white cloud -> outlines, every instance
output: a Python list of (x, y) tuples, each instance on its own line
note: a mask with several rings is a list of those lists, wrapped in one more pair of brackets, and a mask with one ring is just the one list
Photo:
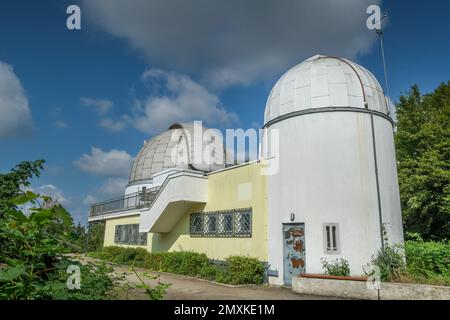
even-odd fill
[(109, 100), (103, 99), (96, 99), (83, 97), (80, 100), (83, 105), (89, 107), (93, 107), (99, 115), (104, 115), (108, 113), (113, 106), (113, 102)]
[(87, 195), (83, 200), (82, 203), (87, 206), (90, 206), (100, 201), (97, 198), (97, 197), (91, 195)]
[(125, 190), (125, 186), (129, 183), (127, 178), (108, 178), (102, 185), (98, 190), (99, 193), (105, 196), (112, 197), (123, 195)]
[(129, 123), (130, 123), (130, 117), (125, 115), (120, 118), (120, 119), (116, 121), (110, 118), (104, 118), (100, 120), (99, 125), (101, 127), (105, 129), (110, 132), (115, 133), (121, 132), (126, 129)]
[(142, 76), (144, 81), (148, 81), (154, 84), (163, 84), (163, 88), (164, 95), (152, 95), (146, 101), (138, 103), (135, 107), (133, 121), (135, 127), (139, 130), (145, 133), (155, 133), (166, 129), (171, 124), (175, 122), (183, 122), (197, 120), (201, 120), (210, 125), (215, 125), (219, 124), (225, 126), (234, 123), (238, 121), (238, 117), (235, 113), (227, 111), (222, 105), (218, 97), (210, 92), (204, 87), (194, 81), (188, 76), (172, 72), (168, 72), (158, 69), (152, 69), (146, 71)]
[(130, 122), (130, 117), (126, 115), (120, 116), (119, 120), (115, 120), (110, 117), (106, 117), (106, 116), (112, 108), (114, 104), (112, 101), (105, 99), (99, 99), (85, 98), (85, 97), (80, 99), (81, 103), (86, 106), (95, 108), (96, 111), (101, 118), (99, 122), (99, 126), (104, 129), (112, 133), (117, 133), (122, 131), (126, 129)]
[(15, 74), (12, 66), (0, 61), (0, 139), (27, 135), (31, 133), (33, 129), (32, 117), (27, 98), (19, 78)]
[(70, 200), (66, 197), (62, 191), (52, 184), (46, 184), (48, 185), (43, 185), (39, 187), (38, 186), (37, 193), (44, 196), (46, 196), (51, 197), (53, 201), (54, 202), (58, 203), (64, 206), (70, 204)]
[(86, 172), (97, 175), (115, 177), (127, 177), (131, 169), (133, 162), (133, 157), (125, 151), (114, 149), (106, 152), (99, 148), (93, 147), (92, 146), (90, 154), (84, 154), (78, 159), (74, 161), (74, 165)]
[(256, 81), (270, 79), (291, 66), (316, 53), (335, 55), (351, 58), (369, 50), (376, 40), (376, 34), (366, 28), (366, 10), (369, 4), (380, 4), (381, 0), (357, 0), (349, 1), (323, 0), (319, 1), (301, 0), (285, 0), (281, 1), (265, 0), (234, 0), (222, 1), (200, 0), (195, 1), (177, 0), (128, 0), (83, 0), (83, 9), (88, 21), (94, 23), (107, 32), (128, 42), (134, 48), (144, 53), (149, 62), (162, 68), (199, 76), (209, 85), (221, 87), (234, 84), (248, 84)]
[(58, 120), (54, 122), (54, 125), (59, 128), (64, 129), (68, 129), (69, 127), (69, 125), (65, 122), (61, 120)]

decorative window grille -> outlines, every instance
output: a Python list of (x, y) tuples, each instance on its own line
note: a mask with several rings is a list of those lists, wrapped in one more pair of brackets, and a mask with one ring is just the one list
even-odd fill
[(327, 223), (329, 224), (324, 224), (324, 247), (325, 253), (332, 254), (339, 254), (340, 250), (339, 241), (339, 235), (338, 224), (332, 223)]
[(114, 242), (115, 244), (130, 245), (147, 245), (147, 233), (139, 233), (139, 224), (128, 224), (126, 225), (116, 225), (115, 230), (115, 237)]
[(208, 235), (215, 235), (217, 232), (217, 217), (216, 213), (210, 213), (210, 214), (204, 216), (205, 224), (205, 233)]
[(232, 234), (233, 232), (233, 214), (231, 213), (226, 213), (222, 215), (221, 215), (223, 222), (222, 220), (223, 232), (225, 234)]
[(190, 233), (196, 235), (202, 235), (203, 233), (203, 218), (202, 214), (196, 213), (194, 214), (192, 214), (190, 220), (191, 221), (190, 226)]
[(199, 213), (192, 213), (190, 219), (190, 235), (198, 237), (252, 237), (252, 211), (251, 207), (246, 209), (239, 209), (223, 211)]

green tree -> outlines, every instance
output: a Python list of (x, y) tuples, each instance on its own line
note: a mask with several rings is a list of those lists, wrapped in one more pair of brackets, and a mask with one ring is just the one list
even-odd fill
[[(48, 197), (38, 195), (22, 189), (30, 185), (30, 179), (34, 176), (39, 176), (44, 161), (24, 162), (15, 167), (10, 173), (0, 175), (0, 203), (1, 207), (0, 224), (0, 299), (97, 299), (108, 298), (107, 293), (112, 289), (113, 281), (109, 276), (110, 268), (101, 265), (95, 266), (83, 265), (66, 257), (63, 253), (73, 249), (74, 245), (71, 241), (79, 230), (74, 226), (72, 217), (64, 208)], [(66, 270), (69, 265), (78, 265), (82, 272), (81, 277), (84, 286), (79, 290), (71, 290), (66, 286), (67, 274)], [(25, 204), (28, 209), (28, 213), (24, 214), (21, 209)]]
[(418, 233), (426, 240), (437, 240), (450, 239), (450, 81), (440, 85), (434, 92), (425, 95), (421, 94), (417, 85), (413, 86), (410, 92), (401, 96), (400, 101), (397, 105), (397, 114), (398, 120), (395, 138), (398, 166), (400, 190), (404, 222), (406, 231)]
[(38, 177), (40, 176), (40, 173), (43, 168), (45, 161), (43, 160), (38, 160), (33, 162), (25, 161), (21, 163), (11, 170), (11, 172), (4, 174), (0, 174), (0, 219), (4, 212), (9, 209), (16, 209), (16, 207), (13, 200), (17, 197), (26, 193), (22, 190), (30, 185), (30, 180), (33, 176)]
[(91, 252), (94, 251), (100, 250), (103, 246), (105, 227), (105, 223), (103, 222), (94, 222), (90, 223), (88, 228), (87, 243), (87, 251)]

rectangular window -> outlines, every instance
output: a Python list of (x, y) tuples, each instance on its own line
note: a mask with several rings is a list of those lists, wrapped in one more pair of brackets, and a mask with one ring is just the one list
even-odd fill
[(205, 233), (209, 235), (216, 235), (217, 231), (217, 218), (215, 214), (216, 213), (210, 213), (205, 215)]
[(202, 218), (203, 218), (201, 214), (192, 214), (191, 217), (191, 224), (190, 233), (196, 235), (202, 235), (203, 233), (203, 225)]
[(328, 224), (324, 224), (323, 231), (324, 229), (324, 249), (325, 253), (332, 254), (339, 254), (340, 250), (339, 241), (339, 233), (338, 224), (332, 223), (326, 223)]
[(126, 225), (116, 225), (115, 230), (115, 234), (114, 243), (124, 245), (147, 245), (147, 233), (139, 233), (139, 224), (128, 224)]
[(243, 209), (223, 211), (199, 213), (193, 213), (190, 217), (190, 236), (225, 237), (251, 237), (252, 233), (252, 211), (250, 207), (249, 209)]
[(237, 233), (240, 234), (244, 234), (251, 233), (251, 216), (250, 212), (244, 211), (243, 212), (239, 212), (237, 215), (238, 219), (237, 220), (238, 225), (237, 229)]
[(224, 217), (223, 222), (223, 230), (225, 234), (231, 234), (233, 231), (233, 216), (231, 213), (227, 213), (222, 217)]

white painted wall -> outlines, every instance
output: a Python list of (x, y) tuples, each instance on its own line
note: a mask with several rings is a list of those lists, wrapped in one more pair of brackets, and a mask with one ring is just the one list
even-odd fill
[(167, 169), (158, 173), (154, 175), (153, 176), (150, 183), (149, 182), (140, 184), (134, 184), (125, 188), (125, 194), (126, 195), (134, 193), (141, 191), (144, 186), (148, 189), (161, 186), (169, 175), (182, 171), (182, 169), (174, 168), (170, 168), (172, 169)]
[(387, 121), (379, 117), (374, 117), (374, 124), (377, 137), (376, 142), (377, 154), (378, 162), (384, 165), (378, 167), (379, 175), (380, 185), (383, 186), (380, 190), (383, 221), (384, 226), (387, 233), (387, 240), (388, 244), (392, 244), (403, 243), (404, 239), (403, 226), (401, 211), (399, 185), (398, 181), (397, 168), (394, 139), (392, 127)]
[(195, 203), (206, 203), (208, 199), (208, 178), (200, 173), (195, 174), (191, 172), (181, 172), (169, 176), (161, 187), (160, 191), (150, 207), (145, 209), (140, 212), (140, 223), (139, 228), (140, 232), (169, 232), (183, 214), (185, 214), (185, 208), (174, 206), (171, 204), (186, 204), (190, 206)]
[[(279, 276), (270, 278), (270, 283), (283, 284), (283, 252), (282, 223), (290, 223), (290, 213), (295, 213), (295, 223), (305, 223), (306, 273), (323, 273), (320, 258), (334, 259), (341, 257), (349, 261), (352, 275), (359, 275), (363, 273), (362, 266), (368, 263), (371, 257), (381, 246), (380, 229), (370, 115), (356, 112), (330, 112), (298, 116), (273, 124), (269, 129), (279, 129), (280, 140), (279, 171), (276, 175), (268, 176), (268, 248), (269, 264), (273, 270), (278, 270)], [(392, 127), (388, 120), (375, 116), (378, 156), (378, 164), (380, 171), (380, 187), (382, 192), (383, 221), (391, 225), (390, 236), (393, 242), (401, 241), (403, 237), (401, 226), (401, 215), (392, 131)], [(339, 223), (340, 255), (331, 255), (324, 253), (323, 223)]]

